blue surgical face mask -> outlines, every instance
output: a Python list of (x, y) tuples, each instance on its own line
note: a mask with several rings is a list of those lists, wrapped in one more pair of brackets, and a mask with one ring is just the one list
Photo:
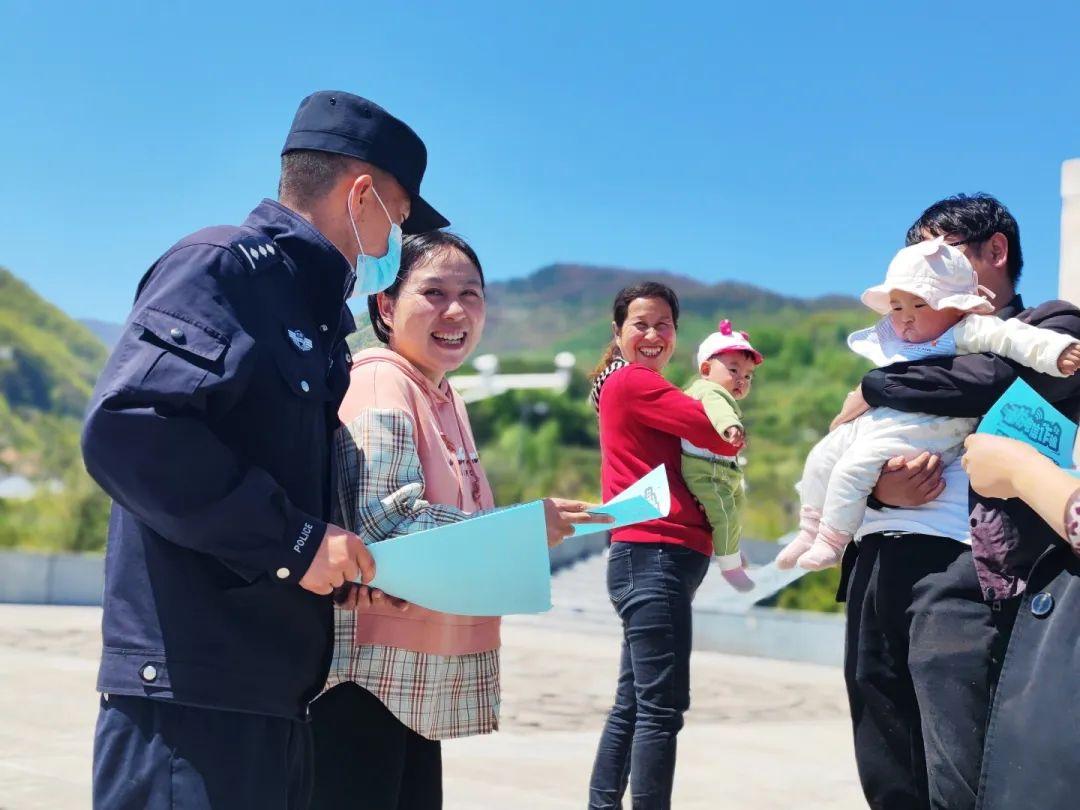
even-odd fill
[(388, 288), (394, 281), (400, 268), (401, 249), (403, 234), (400, 226), (394, 223), (373, 185), (371, 189), (391, 224), (386, 251), (380, 258), (367, 255), (363, 248), (356, 222), (352, 214), (351, 195), (347, 203), (350, 220), (359, 249), (356, 265), (356, 282), (354, 293), (365, 296), (380, 292)]

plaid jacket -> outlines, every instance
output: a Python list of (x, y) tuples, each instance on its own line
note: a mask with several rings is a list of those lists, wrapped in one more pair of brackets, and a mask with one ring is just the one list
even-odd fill
[[(488, 733), (497, 729), (500, 698), (499, 651), (443, 656), (390, 647), (356, 643), (356, 621), (363, 611), (335, 610), (335, 649), (326, 689), (343, 682), (355, 682), (378, 697), (403, 724), (426, 738), (436, 740)], [(335, 438), (335, 462), (338, 481), (334, 521), (361, 536), (370, 543), (474, 517), (452, 506), (423, 501), (424, 479), (409, 417), (401, 410), (368, 408), (337, 431)]]

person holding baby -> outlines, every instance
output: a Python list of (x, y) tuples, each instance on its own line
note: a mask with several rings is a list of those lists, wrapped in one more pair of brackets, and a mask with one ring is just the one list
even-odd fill
[[(612, 338), (594, 374), (591, 401), (598, 413), (602, 458), (601, 483), (605, 502), (660, 465), (665, 467), (671, 495), (671, 512), (662, 518), (613, 530), (607, 564), (607, 590), (624, 632), (615, 700), (601, 736), (590, 780), (589, 810), (613, 810), (622, 806), (622, 798), (629, 786), (634, 808), (670, 809), (676, 758), (676, 739), (690, 703), (690, 658), (692, 643), (692, 600), (708, 570), (714, 550), (713, 527), (683, 477), (683, 440), (718, 458), (735, 459), (742, 443), (741, 431), (727, 431), (737, 426), (720, 413), (735, 403), (734, 399), (718, 408), (679, 390), (661, 375), (676, 349), (679, 309), (677, 293), (665, 284), (650, 281), (620, 289), (613, 303)], [(723, 353), (719, 348), (701, 364), (706, 372)], [(710, 393), (724, 399), (723, 385), (716, 385)], [(749, 390), (744, 379), (739, 390)]]
[[(939, 237), (904, 247), (891, 262), (885, 282), (862, 293), (863, 303), (884, 317), (875, 327), (852, 334), (848, 342), (853, 350), (881, 366), (924, 358), (989, 352), (1044, 374), (1065, 378), (1075, 373), (1080, 365), (1080, 345), (1074, 337), (1013, 320), (1006, 321), (993, 317), (992, 291), (978, 284), (978, 276), (962, 252)], [(863, 520), (866, 502), (883, 464), (893, 457), (915, 454), (921, 449), (936, 453), (946, 465), (958, 459), (965, 438), (977, 427), (978, 418), (940, 416), (881, 407), (873, 409), (831, 431), (810, 451), (799, 487), (802, 500), (799, 534), (777, 557), (778, 568), (787, 569), (796, 564), (810, 571), (837, 565)]]
[(886, 318), (873, 329), (852, 335), (851, 346), (878, 364), (848, 398), (831, 434), (811, 452), (800, 488), (803, 504), (799, 535), (778, 560), (778, 565), (824, 568), (843, 559), (839, 600), (847, 603), (845, 670), (859, 776), (868, 803), (875, 808), (942, 808), (968, 810), (977, 807), (990, 706), (1014, 623), (1036, 561), (1057, 542), (1055, 533), (1022, 501), (999, 501), (971, 493), (959, 459), (962, 442), (999, 397), (1020, 376), (1071, 419), (1080, 417), (1079, 310), (1059, 300), (1027, 310), (1015, 289), (1023, 264), (1017, 222), (996, 198), (981, 194), (953, 196), (931, 205), (908, 230), (906, 247), (892, 262), (884, 285), (868, 290), (863, 300)]

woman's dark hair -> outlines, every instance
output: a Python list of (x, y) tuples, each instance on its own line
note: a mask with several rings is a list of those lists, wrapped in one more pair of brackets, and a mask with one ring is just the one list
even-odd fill
[[(621, 330), (627, 317), (630, 304), (635, 300), (641, 298), (658, 298), (664, 300), (669, 306), (672, 313), (673, 325), (677, 331), (680, 308), (677, 295), (671, 287), (659, 282), (647, 281), (622, 288), (616, 295), (613, 304), (613, 320), (617, 330)], [(618, 354), (618, 346), (613, 338), (606, 348), (598, 365), (590, 377), (594, 378), (606, 368)]]
[[(474, 250), (462, 237), (447, 231), (436, 230), (405, 237), (402, 243), (400, 266), (395, 281), (381, 293), (393, 300), (397, 299), (402, 285), (417, 266), (439, 253), (454, 250), (461, 252), (477, 269), (483, 290), (485, 282), (482, 266)], [(376, 339), (385, 344), (389, 343), (390, 326), (384, 322), (379, 312), (377, 295), (369, 295), (367, 300), (369, 317)]]

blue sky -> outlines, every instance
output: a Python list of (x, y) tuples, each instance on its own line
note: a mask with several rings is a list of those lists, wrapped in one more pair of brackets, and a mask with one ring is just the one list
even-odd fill
[(1080, 154), (1080, 66), (1076, 61), (1077, 3), (697, 3), (281, 3), (57, 3), (0, 1), (0, 262), (71, 314), (122, 321), (141, 272), (174, 241), (203, 225), (241, 221), (261, 197), (275, 194), (280, 148), (299, 99), (314, 89), (346, 89), (374, 99), (411, 124), (429, 144), (430, 164), (423, 192), (474, 243), (491, 279), (521, 276), (553, 261), (579, 261), (745, 281), (794, 294), (855, 293), (879, 279), (911, 220), (931, 201), (957, 191), (987, 190), (1003, 198), (1020, 221), (1028, 265), (1022, 289), (1030, 301), (1055, 295), (1059, 245), (1059, 163)]

